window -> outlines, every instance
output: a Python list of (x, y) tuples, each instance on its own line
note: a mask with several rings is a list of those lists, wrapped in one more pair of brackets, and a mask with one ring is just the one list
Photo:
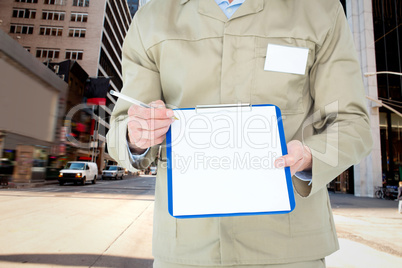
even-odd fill
[(12, 16), (15, 18), (25, 18), (34, 19), (36, 16), (36, 10), (34, 9), (18, 9), (14, 8), (13, 11)]
[(84, 38), (86, 33), (86, 29), (74, 28), (70, 28), (69, 31), (69, 37), (77, 37)]
[(72, 51), (66, 51), (65, 54), (65, 59), (78, 60), (82, 60), (83, 56), (83, 51), (76, 51), (70, 50)]
[(24, 49), (26, 49), (29, 53), (31, 50), (31, 48), (29, 47), (24, 47)]
[(65, 12), (49, 11), (43, 11), (42, 14), (42, 19), (47, 20), (53, 20), (64, 21), (65, 16)]
[(87, 22), (88, 18), (88, 14), (86, 13), (71, 13), (71, 21), (80, 22)]
[(55, 5), (65, 5), (66, 0), (44, 0), (44, 4)]
[(89, 0), (73, 0), (73, 6), (88, 7), (89, 5)]
[(42, 35), (62, 36), (63, 28), (59, 27), (43, 26), (42, 27), (41, 25), (39, 34)]
[(36, 51), (36, 57), (39, 58), (43, 58), (54, 59), (59, 58), (60, 50), (58, 49), (52, 49), (42, 48), (38, 48)]
[(10, 29), (10, 33), (21, 34), (33, 34), (34, 25), (27, 25), (11, 24)]
[(38, 3), (38, 0), (15, 0), (15, 2), (30, 3)]

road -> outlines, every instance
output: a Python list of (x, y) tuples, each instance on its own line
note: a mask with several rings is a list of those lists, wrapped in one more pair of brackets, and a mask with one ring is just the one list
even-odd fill
[(0, 190), (0, 253), (0, 267), (133, 267), (152, 267), (151, 243), (153, 206), (155, 177), (148, 176), (140, 177), (126, 177), (121, 181), (98, 181), (96, 185), (88, 184), (84, 186), (69, 184), (64, 186), (50, 185), (44, 187), (28, 189)]

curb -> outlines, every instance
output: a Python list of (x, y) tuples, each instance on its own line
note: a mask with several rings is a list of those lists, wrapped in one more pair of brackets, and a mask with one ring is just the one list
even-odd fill
[(58, 180), (48, 180), (44, 181), (27, 183), (20, 183), (14, 182), (12, 181), (7, 184), (9, 185), (5, 185), (0, 188), (1, 189), (18, 189), (29, 188), (33, 188), (40, 187), (46, 185), (58, 184)]

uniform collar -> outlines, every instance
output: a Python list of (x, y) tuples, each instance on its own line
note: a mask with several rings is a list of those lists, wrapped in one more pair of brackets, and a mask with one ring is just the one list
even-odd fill
[[(203, 15), (225, 22), (229, 21), (225, 15), (216, 3), (212, 0), (199, 0), (198, 12)], [(236, 18), (253, 14), (260, 12), (264, 7), (264, 0), (246, 0), (233, 15), (230, 19), (231, 20)], [(182, 0), (182, 4), (187, 2), (190, 0)]]
[[(234, 0), (232, 3), (227, 3), (230, 5), (238, 3), (244, 3), (245, 0)], [(223, 2), (227, 1), (228, 2), (228, 0), (219, 0), (217, 1), (219, 5), (220, 4)]]

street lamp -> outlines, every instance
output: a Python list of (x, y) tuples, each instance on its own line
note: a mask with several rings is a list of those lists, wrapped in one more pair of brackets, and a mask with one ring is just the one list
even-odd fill
[(381, 100), (375, 99), (369, 96), (366, 96), (366, 98), (390, 110), (393, 111), (393, 112), (401, 117), (402, 117), (402, 114), (390, 106), (386, 104), (384, 104)]
[(370, 72), (364, 73), (364, 75), (365, 77), (372, 76), (379, 74), (389, 74), (402, 76), (402, 73), (395, 72), (385, 71), (382, 71), (378, 72)]
[[(393, 108), (388, 105), (383, 103), (381, 100), (375, 99), (369, 96), (366, 96), (366, 98), (392, 111), (396, 114), (402, 117), (402, 114)], [(365, 78), (366, 77), (373, 76), (379, 74), (389, 74), (402, 76), (402, 73), (386, 71), (380, 71), (378, 72), (370, 72), (364, 73)]]

